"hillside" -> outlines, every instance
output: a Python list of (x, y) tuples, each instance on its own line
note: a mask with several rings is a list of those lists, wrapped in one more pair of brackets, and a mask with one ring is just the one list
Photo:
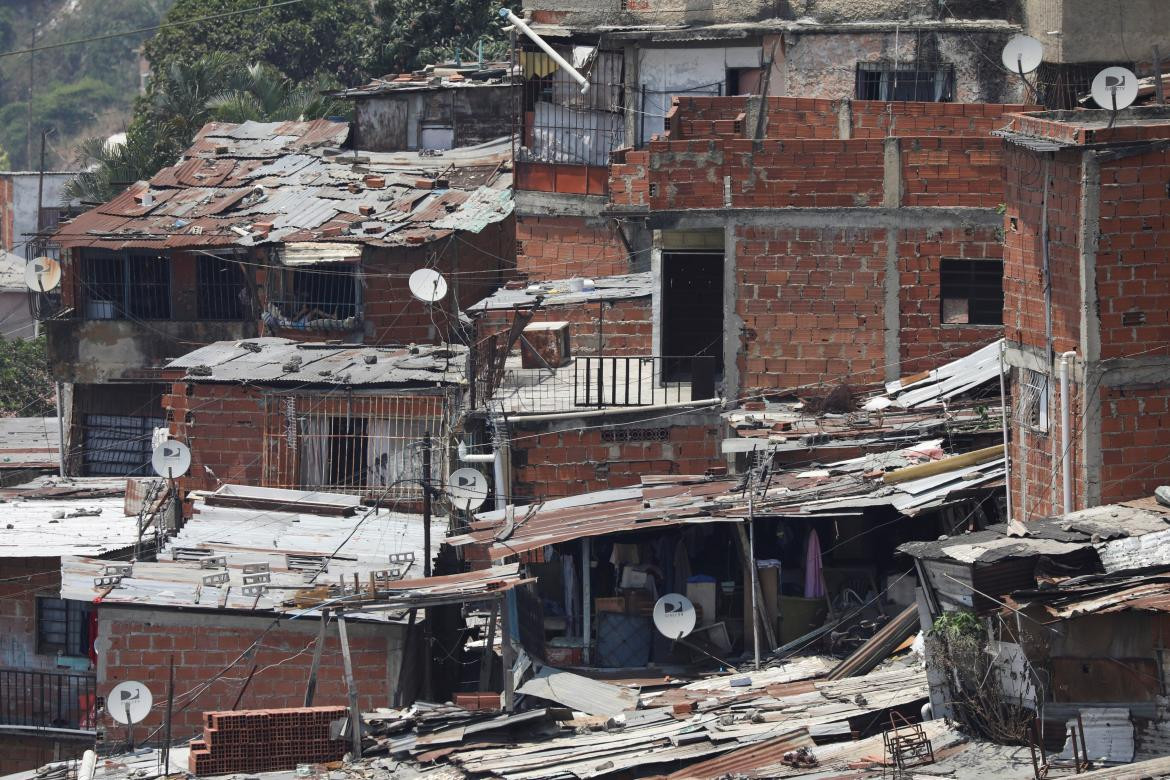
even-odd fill
[[(110, 135), (127, 128), (140, 81), (137, 50), (150, 34), (142, 34), (46, 50), (30, 55), (0, 56), (0, 146), (8, 155), (12, 169), (32, 169), (38, 166), (40, 129), (48, 126), (47, 163), (50, 168), (70, 167), (77, 144), (86, 137)], [(0, 8), (0, 51), (28, 49), (34, 40), (38, 46), (157, 25), (174, 0), (6, 0)], [(31, 124), (29, 97), (30, 71), (32, 76)]]

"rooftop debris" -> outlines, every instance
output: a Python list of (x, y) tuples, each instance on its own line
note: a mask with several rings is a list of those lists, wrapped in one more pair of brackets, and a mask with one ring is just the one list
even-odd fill
[[(159, 171), (149, 182), (137, 182), (111, 201), (82, 214), (59, 228), (53, 239), (64, 247), (145, 248), (219, 247), (308, 242), (387, 246), (414, 245), (447, 237), (457, 230), (474, 232), (511, 214), (510, 175), (498, 172), (510, 153), (510, 145), (500, 142), (462, 149), (437, 161), (411, 153), (382, 154), (341, 151), (350, 131), (347, 123), (321, 119), (309, 122), (207, 124), (175, 165)], [(491, 165), (496, 174), (483, 184), (460, 188), (445, 171)]]

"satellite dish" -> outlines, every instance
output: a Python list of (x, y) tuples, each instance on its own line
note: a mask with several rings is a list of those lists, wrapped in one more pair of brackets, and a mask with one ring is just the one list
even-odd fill
[(42, 256), (34, 259), (26, 264), (25, 271), (25, 282), (30, 289), (37, 292), (45, 292), (55, 289), (61, 282), (61, 270), (59, 262), (50, 257)]
[(112, 689), (106, 700), (106, 709), (113, 719), (121, 724), (129, 725), (144, 720), (151, 710), (153, 699), (151, 692), (143, 683), (135, 681), (126, 681), (119, 684)]
[(448, 287), (446, 282), (442, 275), (433, 269), (425, 268), (414, 271), (411, 275), (408, 283), (412, 296), (426, 303), (434, 303), (444, 298), (447, 293)]
[(485, 476), (477, 470), (472, 468), (460, 468), (449, 475), (447, 485), (447, 492), (456, 508), (467, 511), (475, 510), (484, 504), (488, 496), (488, 484)]
[(687, 597), (676, 593), (663, 595), (656, 603), (652, 614), (654, 624), (658, 631), (668, 638), (673, 640), (682, 638), (689, 635), (695, 628), (697, 617), (695, 607)]
[(186, 474), (191, 464), (191, 454), (189, 448), (184, 444), (176, 440), (168, 439), (155, 448), (152, 455), (152, 465), (157, 475), (170, 479), (180, 477)]
[(1106, 68), (1098, 73), (1092, 83), (1091, 94), (1095, 102), (1102, 108), (1112, 111), (1117, 111), (1128, 107), (1136, 100), (1138, 89), (1137, 78), (1133, 72), (1123, 67), (1116, 66)]
[(1041, 63), (1043, 56), (1043, 46), (1040, 41), (1032, 37), (1023, 34), (1013, 36), (1004, 47), (1002, 54), (1002, 60), (1004, 67), (1013, 73), (1024, 74), (1034, 72)]

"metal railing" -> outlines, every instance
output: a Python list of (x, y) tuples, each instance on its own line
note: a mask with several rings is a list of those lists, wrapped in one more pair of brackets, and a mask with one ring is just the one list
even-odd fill
[(586, 356), (577, 358), (573, 363), (573, 405), (579, 407), (603, 408), (608, 407), (635, 407), (703, 400), (715, 398), (715, 360), (713, 356), (672, 357), (654, 356)]
[(0, 669), (0, 727), (19, 727), (65, 729), (93, 731), (96, 723), (96, 679), (94, 674), (65, 673)]

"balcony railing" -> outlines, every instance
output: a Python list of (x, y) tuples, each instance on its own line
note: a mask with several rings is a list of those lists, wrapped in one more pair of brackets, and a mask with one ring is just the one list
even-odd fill
[(89, 731), (94, 730), (96, 721), (96, 680), (93, 674), (64, 673), (0, 669), (0, 727), (21, 727), (33, 729), (59, 729)]
[(665, 357), (661, 356), (584, 356), (574, 358), (559, 368), (522, 368), (519, 356), (510, 356), (492, 391), (477, 393), (479, 406), (500, 406), (507, 413), (516, 415), (566, 412), (612, 408), (632, 408), (715, 399), (716, 358), (710, 356)]

